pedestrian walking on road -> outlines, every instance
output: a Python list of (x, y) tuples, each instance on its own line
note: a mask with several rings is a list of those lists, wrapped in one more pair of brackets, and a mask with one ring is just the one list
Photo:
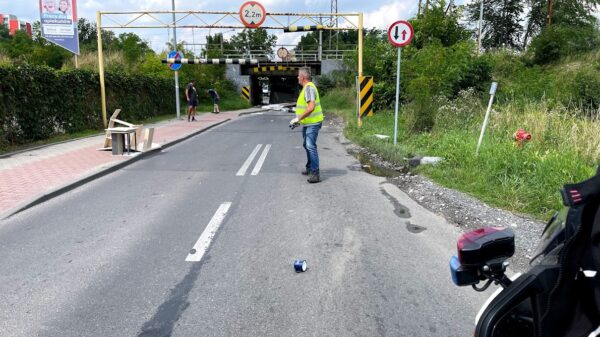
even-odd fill
[(211, 96), (214, 104), (213, 113), (218, 113), (220, 112), (219, 107), (219, 98), (220, 98), (216, 90), (212, 89), (208, 89), (207, 92), (207, 94)]
[(307, 157), (306, 170), (301, 173), (308, 176), (308, 183), (316, 183), (320, 182), (319, 161), (317, 146), (318, 133), (321, 128), (324, 118), (320, 101), (320, 97), (317, 89), (315, 85), (312, 81), (310, 68), (304, 67), (299, 70), (298, 78), (298, 82), (303, 88), (297, 101), (296, 110), (296, 118), (293, 119), (290, 124), (300, 124), (303, 128), (302, 132), (303, 138), (303, 145), (306, 151)]
[(185, 92), (188, 104), (188, 122), (192, 121), (196, 121), (195, 117), (196, 113), (196, 108), (198, 104), (198, 95), (195, 86), (195, 81), (193, 78), (187, 86)]

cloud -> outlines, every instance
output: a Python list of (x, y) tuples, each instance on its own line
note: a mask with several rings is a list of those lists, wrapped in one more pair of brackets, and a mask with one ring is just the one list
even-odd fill
[(413, 17), (417, 10), (417, 6), (415, 1), (396, 1), (392, 3), (384, 5), (373, 11), (364, 14), (364, 24), (365, 28), (374, 28), (385, 29), (394, 22), (398, 20), (405, 20)]

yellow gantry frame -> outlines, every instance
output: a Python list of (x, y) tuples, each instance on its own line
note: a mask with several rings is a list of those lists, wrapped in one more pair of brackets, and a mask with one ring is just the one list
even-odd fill
[[(213, 11), (138, 11), (116, 12), (104, 12), (98, 11), (96, 15), (98, 47), (98, 63), (101, 91), (103, 126), (107, 128), (107, 112), (101, 29), (130, 29), (167, 28), (213, 28), (226, 29), (230, 28), (239, 29), (247, 28), (240, 19), (239, 12)], [(278, 30), (295, 25), (302, 21), (308, 21), (316, 25), (322, 25), (324, 30), (333, 30), (337, 31), (348, 30), (358, 30), (358, 76), (362, 76), (363, 70), (363, 13), (266, 13), (267, 18), (272, 25), (259, 27), (265, 29)], [(189, 18), (198, 20), (201, 25), (194, 25), (178, 24), (182, 21)], [(181, 16), (177, 19), (164, 21), (156, 17), (168, 14)], [(219, 24), (226, 18), (232, 18), (237, 22), (233, 25)], [(117, 21), (117, 17), (136, 16), (123, 24)], [(102, 25), (102, 16), (113, 23), (107, 25)], [(209, 16), (214, 16), (212, 23), (207, 22)], [(345, 26), (339, 28), (340, 18)], [(352, 22), (351, 18), (358, 18), (357, 23)], [(281, 22), (287, 20), (287, 25)]]

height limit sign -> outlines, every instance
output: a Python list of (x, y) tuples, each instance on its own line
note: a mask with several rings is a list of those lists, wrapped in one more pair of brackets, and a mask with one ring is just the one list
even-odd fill
[(394, 145), (398, 144), (397, 143), (398, 122), (399, 106), (400, 82), (401, 48), (407, 46), (412, 40), (414, 36), (414, 30), (411, 24), (406, 21), (401, 20), (393, 23), (388, 30), (388, 39), (393, 46), (398, 47), (397, 75), (396, 92), (395, 117), (394, 132)]
[(264, 22), (266, 18), (267, 14), (265, 8), (261, 4), (256, 1), (246, 1), (240, 8), (239, 16), (241, 20), (245, 27), (250, 28), (257, 28), (261, 26)]

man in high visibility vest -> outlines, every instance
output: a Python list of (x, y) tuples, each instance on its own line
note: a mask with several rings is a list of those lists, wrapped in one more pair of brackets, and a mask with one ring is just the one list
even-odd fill
[(316, 183), (320, 182), (319, 159), (317, 148), (317, 138), (323, 122), (324, 118), (320, 101), (320, 97), (317, 89), (311, 80), (311, 73), (310, 68), (302, 68), (299, 70), (298, 81), (303, 88), (297, 101), (296, 110), (296, 117), (289, 123), (292, 125), (300, 124), (303, 128), (302, 132), (304, 141), (303, 144), (307, 154), (306, 170), (301, 173), (308, 176), (308, 183)]

